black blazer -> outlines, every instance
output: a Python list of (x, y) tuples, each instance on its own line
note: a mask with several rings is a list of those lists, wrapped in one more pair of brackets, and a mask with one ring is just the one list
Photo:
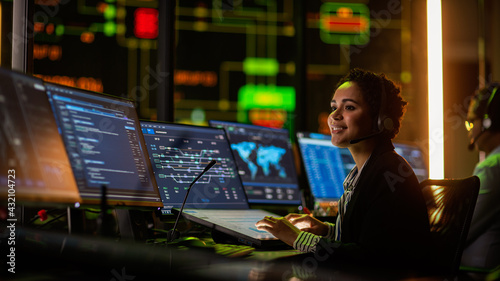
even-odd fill
[(362, 171), (357, 185), (353, 193), (345, 214), (342, 226), (342, 237), (340, 242), (322, 240), (317, 248), (317, 252), (323, 250), (328, 257), (345, 262), (350, 262), (358, 264), (380, 265), (415, 268), (423, 267), (431, 254), (430, 231), (426, 205), (416, 177), (408, 162), (395, 152), (391, 140), (380, 141)]

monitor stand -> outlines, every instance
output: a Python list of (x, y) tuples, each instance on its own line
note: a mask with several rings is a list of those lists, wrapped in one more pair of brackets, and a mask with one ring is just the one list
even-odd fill
[(151, 211), (147, 211), (126, 209), (115, 209), (116, 212), (121, 239), (124, 240), (139, 242), (144, 242), (150, 237), (148, 223), (152, 218)]
[[(122, 241), (139, 241), (144, 242), (148, 237), (148, 223), (147, 212), (139, 210), (125, 209), (119, 209), (115, 209), (120, 235)], [(101, 212), (98, 223), (98, 232), (101, 236), (108, 237), (113, 236), (113, 217), (108, 213), (107, 196), (107, 186), (103, 185), (101, 188)]]
[(85, 233), (85, 210), (67, 207), (67, 212), (68, 220), (67, 218), (68, 228), (68, 234), (78, 234)]

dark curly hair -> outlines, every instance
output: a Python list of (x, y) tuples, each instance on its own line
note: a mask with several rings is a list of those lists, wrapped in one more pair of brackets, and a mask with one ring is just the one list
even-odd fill
[[(358, 68), (354, 68), (337, 83), (334, 93), (342, 84), (349, 81), (354, 82), (360, 88), (363, 96), (369, 105), (371, 117), (375, 120), (374, 127), (379, 131), (378, 121), (379, 113), (391, 119), (393, 124), (392, 129), (388, 129), (383, 133), (391, 139), (393, 139), (399, 132), (404, 113), (406, 112), (407, 101), (403, 100), (400, 87), (386, 77), (383, 73), (379, 74)], [(380, 109), (383, 98), (382, 93), (385, 92), (385, 109), (380, 113)]]

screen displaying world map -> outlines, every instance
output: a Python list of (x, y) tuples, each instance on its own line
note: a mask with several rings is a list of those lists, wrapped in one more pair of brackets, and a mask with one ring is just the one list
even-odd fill
[(285, 129), (277, 129), (233, 122), (219, 121), (210, 121), (210, 126), (225, 128), (237, 166), (239, 174), (242, 180), (249, 203), (268, 203), (297, 204), (301, 202), (300, 197), (300, 193), (292, 147), (290, 140), (289, 131)]
[(270, 175), (274, 177), (285, 178), (287, 177), (287, 173), (285, 169), (281, 164), (286, 151), (285, 149), (273, 145), (265, 146), (252, 142), (246, 142), (246, 141), (230, 145), (231, 147), (243, 161), (250, 173), (250, 179), (255, 180), (260, 171), (264, 177), (269, 177)]

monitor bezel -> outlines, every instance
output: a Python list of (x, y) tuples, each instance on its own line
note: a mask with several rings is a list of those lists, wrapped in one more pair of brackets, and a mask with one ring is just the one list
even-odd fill
[[(173, 126), (181, 128), (185, 128), (187, 129), (192, 128), (210, 130), (216, 130), (222, 132), (226, 136), (226, 140), (229, 144), (227, 133), (224, 128), (217, 128), (208, 126), (204, 126), (191, 124), (177, 123), (165, 121), (151, 120), (142, 120), (141, 118), (140, 123), (151, 123), (163, 125)], [(239, 182), (242, 189), (242, 193), (244, 197), (244, 202), (246, 203), (244, 208), (236, 208), (239, 209), (249, 209), (250, 207), (246, 193), (240, 175), (236, 172), (237, 179)], [(231, 153), (232, 160), (236, 169), (237, 169), (237, 164), (234, 159), (234, 155), (233, 151), (229, 147), (229, 153)], [(174, 206), (170, 211), (171, 213), (174, 208), (179, 208)], [(209, 209), (214, 209), (212, 208), (206, 208)]]
[[(87, 95), (105, 100), (115, 101), (115, 105), (117, 103), (128, 104), (132, 110), (129, 113), (135, 122), (135, 126), (138, 133), (137, 134), (145, 164), (148, 170), (148, 176), (152, 186), (151, 195), (157, 198), (159, 201), (129, 200), (106, 198), (106, 203), (115, 208), (134, 208), (132, 209), (143, 208), (146, 210), (159, 208), (163, 206), (156, 181), (154, 176), (149, 157), (140, 125), (140, 120), (137, 113), (135, 104), (133, 100), (104, 93), (58, 84), (50, 82), (44, 82), (47, 92), (47, 86), (58, 88), (65, 90), (78, 92), (82, 94)], [(82, 207), (100, 207), (102, 204), (102, 194), (101, 192), (99, 198), (82, 196)], [(106, 192), (109, 195), (114, 190), (107, 188)], [(53, 109), (54, 115), (58, 114)], [(48, 98), (51, 99), (50, 95), (47, 93)], [(81, 191), (79, 185), (79, 191)]]

